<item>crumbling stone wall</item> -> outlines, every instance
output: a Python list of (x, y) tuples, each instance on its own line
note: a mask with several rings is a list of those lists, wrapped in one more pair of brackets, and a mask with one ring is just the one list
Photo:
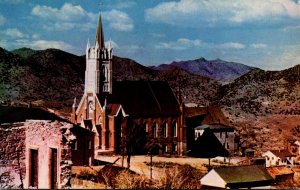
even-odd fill
[[(71, 187), (70, 181), (71, 177), (71, 168), (72, 164), (71, 145), (76, 138), (70, 130), (74, 125), (64, 122), (54, 121), (55, 122), (41, 120), (41, 121), (31, 120), (26, 122), (26, 128), (27, 126), (26, 135), (26, 146), (27, 144), (26, 153), (27, 157), (26, 158), (28, 164), (29, 162), (29, 148), (38, 148), (39, 160), (39, 178), (43, 180), (38, 180), (38, 188), (49, 188), (50, 181), (49, 172), (49, 165), (50, 148), (54, 148), (57, 149), (58, 155), (57, 161), (59, 166), (58, 169), (58, 188), (62, 188)], [(27, 175), (26, 182), (29, 178), (29, 175)], [(27, 166), (28, 171), (30, 166)]]
[[(57, 175), (58, 188), (71, 188), (71, 168), (73, 164), (73, 160), (80, 165), (88, 165), (88, 161), (86, 159), (94, 157), (94, 150), (89, 148), (86, 140), (93, 142), (94, 134), (86, 129), (74, 125), (70, 123), (58, 121), (38, 120), (27, 120), (26, 122), (20, 123), (4, 124), (0, 125), (0, 189), (5, 188), (29, 188), (30, 168), (30, 148), (38, 151), (38, 188), (50, 188), (51, 182), (50, 170), (51, 164), (51, 152), (53, 148), (57, 150)], [(78, 150), (72, 150), (72, 145), (76, 141), (83, 145), (78, 145)]]
[(4, 124), (0, 125), (0, 189), (13, 188), (23, 188), (23, 185), (25, 177), (25, 128), (23, 123), (16, 123), (12, 124)]

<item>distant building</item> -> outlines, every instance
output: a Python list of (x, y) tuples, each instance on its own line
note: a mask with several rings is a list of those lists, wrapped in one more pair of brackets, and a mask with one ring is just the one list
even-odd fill
[(94, 152), (92, 148), (94, 140), (94, 133), (77, 125), (72, 124), (52, 114), (40, 109), (34, 108), (0, 107), (0, 161), (0, 174), (2, 187), (12, 188), (42, 188), (46, 189), (63, 188), (71, 187), (71, 167), (75, 165), (80, 166), (93, 164)]
[(288, 148), (292, 153), (296, 155), (300, 155), (300, 142), (298, 141), (294, 141), (296, 140), (288, 142)]
[(204, 134), (205, 129), (210, 129), (220, 142), (225, 149), (231, 153), (233, 153), (237, 149), (238, 143), (236, 140), (235, 128), (230, 126), (230, 125), (220, 108), (214, 107), (189, 107), (185, 109), (185, 124), (187, 125), (188, 135), (188, 146), (191, 150), (195, 141)]
[(211, 188), (228, 188), (232, 189), (243, 188), (252, 188), (256, 187), (261, 188), (269, 188), (273, 181), (273, 179), (264, 167), (255, 165), (250, 165), (248, 166), (239, 166), (225, 167), (213, 169), (208, 172), (200, 181), (202, 186), (202, 188), (206, 189)]
[(291, 153), (288, 149), (283, 149), (285, 150), (271, 150), (266, 152), (262, 154), (263, 158), (264, 156), (266, 160), (266, 167), (274, 166), (287, 165), (293, 165), (294, 163), (294, 159), (295, 155)]
[(87, 44), (86, 55), (85, 88), (84, 93), (78, 105), (74, 102), (71, 122), (80, 124), (83, 127), (95, 132), (96, 136), (95, 140), (94, 147), (96, 153), (109, 152), (114, 154), (120, 153), (123, 146), (122, 139), (127, 137), (126, 131), (131, 128), (139, 127), (143, 129), (146, 135), (147, 141), (153, 141), (161, 146), (160, 154), (169, 154), (180, 155), (185, 153), (186, 149), (186, 129), (183, 123), (183, 106), (176, 98), (167, 82), (159, 81), (113, 81), (112, 70), (112, 48), (110, 45), (106, 49), (102, 27), (101, 16), (99, 15), (98, 23), (95, 41), (94, 45)]
[(294, 178), (294, 173), (295, 173), (292, 169), (285, 167), (268, 167), (267, 170), (270, 175), (274, 178), (275, 182), (276, 185), (280, 185), (282, 183), (286, 183), (284, 182), (289, 181), (293, 182)]

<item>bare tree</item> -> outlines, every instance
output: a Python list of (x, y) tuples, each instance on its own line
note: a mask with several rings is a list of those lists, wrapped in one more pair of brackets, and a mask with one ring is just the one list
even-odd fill
[(133, 120), (129, 119), (127, 121), (127, 125), (123, 130), (124, 135), (122, 135), (122, 152), (126, 154), (127, 156), (127, 166), (128, 170), (130, 168), (131, 156), (135, 154), (139, 154), (144, 153), (145, 147), (147, 140), (147, 138), (145, 130), (142, 126), (135, 123), (134, 122)]

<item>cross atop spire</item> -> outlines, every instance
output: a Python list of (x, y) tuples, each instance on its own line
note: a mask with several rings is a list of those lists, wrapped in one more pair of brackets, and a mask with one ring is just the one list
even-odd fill
[(101, 15), (99, 12), (99, 16), (98, 21), (96, 34), (95, 41), (95, 47), (98, 42), (98, 47), (101, 49), (105, 47), (104, 37), (103, 33), (102, 24)]

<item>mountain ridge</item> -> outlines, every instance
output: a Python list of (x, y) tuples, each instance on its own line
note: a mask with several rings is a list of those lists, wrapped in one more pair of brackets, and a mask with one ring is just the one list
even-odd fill
[(191, 73), (207, 77), (216, 80), (224, 82), (231, 82), (235, 79), (244, 74), (256, 68), (252, 67), (251, 67), (244, 64), (233, 62), (228, 62), (220, 59), (212, 60), (206, 60), (206, 59), (202, 57), (194, 60), (181, 61), (177, 62), (176, 61), (172, 62), (169, 64), (162, 64), (158, 66), (154, 66), (150, 67), (153, 68), (157, 70), (164, 70), (168, 69), (172, 66), (175, 66), (183, 69)]

